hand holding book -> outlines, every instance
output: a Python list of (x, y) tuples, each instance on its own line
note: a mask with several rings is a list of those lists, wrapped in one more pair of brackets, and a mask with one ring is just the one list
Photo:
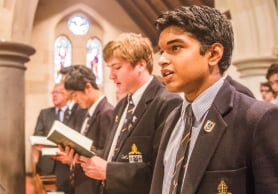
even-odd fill
[(90, 158), (91, 157), (95, 155), (95, 153), (91, 150), (93, 143), (93, 141), (87, 137), (72, 129), (61, 122), (56, 120), (53, 124), (49, 133), (47, 136), (47, 139), (55, 143), (56, 144), (60, 144), (65, 149), (67, 145), (68, 146), (75, 150), (74, 151), (80, 155), (82, 155)]
[(65, 149), (60, 145), (58, 145), (59, 153), (57, 155), (51, 156), (51, 158), (59, 161), (64, 164), (72, 165), (70, 164), (74, 163), (74, 157), (75, 151), (68, 146), (65, 147)]

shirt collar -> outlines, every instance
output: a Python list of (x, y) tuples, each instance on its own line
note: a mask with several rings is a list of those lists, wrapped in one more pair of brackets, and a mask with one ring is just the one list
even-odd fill
[(66, 105), (61, 108), (56, 107), (55, 109), (57, 113), (60, 108), (63, 113), (67, 108), (67, 105)]
[(71, 100), (69, 100), (67, 104), (68, 108), (71, 110), (73, 107), (75, 103), (75, 101)]
[(137, 106), (137, 105), (139, 102), (144, 92), (153, 79), (153, 75), (149, 80), (134, 93), (132, 95), (132, 99), (135, 106)]
[(103, 94), (101, 97), (97, 99), (98, 100), (94, 102), (89, 108), (87, 114), (89, 114), (90, 117), (93, 115), (96, 108), (100, 102), (105, 96)]
[[(203, 92), (191, 103), (194, 116), (195, 116), (195, 121), (198, 122), (199, 122), (211, 106), (219, 90), (223, 84), (224, 83), (224, 79), (223, 77), (220, 79), (208, 88)], [(181, 115), (184, 115), (186, 107), (190, 104), (186, 99), (184, 99), (182, 108)], [(183, 117), (184, 116), (180, 117), (183, 118)]]

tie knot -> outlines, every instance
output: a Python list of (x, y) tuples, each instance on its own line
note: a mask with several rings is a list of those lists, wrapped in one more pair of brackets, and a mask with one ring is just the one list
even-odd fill
[(132, 99), (132, 96), (130, 95), (128, 95), (127, 101), (128, 99), (127, 111), (129, 115), (130, 113), (130, 116), (133, 112), (134, 107), (135, 107), (134, 103)]
[(190, 103), (186, 108), (184, 116), (185, 121), (186, 120), (190, 119), (193, 124), (194, 121), (194, 114), (192, 109), (192, 105)]
[(63, 120), (62, 111), (62, 110), (60, 107), (57, 111), (57, 115), (56, 115), (58, 120), (61, 121)]
[(132, 95), (128, 95), (128, 104), (132, 104), (133, 105)]

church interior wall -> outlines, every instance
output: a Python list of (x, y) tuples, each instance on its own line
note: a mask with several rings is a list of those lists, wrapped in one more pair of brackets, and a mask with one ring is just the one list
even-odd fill
[(232, 67), (227, 72), (235, 79), (249, 87), (256, 97), (257, 99), (261, 99), (261, 95), (259, 91), (259, 86), (260, 82), (266, 81), (265, 74), (269, 65), (277, 60), (277, 55), (275, 51), (277, 47), (277, 32), (278, 28), (277, 23), (277, 7), (274, 0), (249, 0), (245, 1), (237, 0), (225, 0), (227, 1), (216, 0), (216, 6), (220, 3), (222, 10), (229, 10), (234, 31), (235, 42), (232, 63)]

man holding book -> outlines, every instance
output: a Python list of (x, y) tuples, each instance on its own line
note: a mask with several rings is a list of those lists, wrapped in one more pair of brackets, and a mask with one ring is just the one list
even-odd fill
[[(60, 83), (55, 84), (52, 94), (53, 101), (54, 107), (52, 107), (41, 110), (37, 122), (34, 134), (31, 138), (35, 138), (41, 142), (34, 143), (32, 155), (33, 155), (33, 160), (36, 165), (36, 172), (40, 175), (56, 175), (56, 190), (64, 192), (65, 194), (69, 194), (69, 182), (70, 184), (69, 177), (70, 173), (68, 165), (64, 164), (59, 161), (54, 161), (57, 148), (52, 147), (54, 143), (52, 145), (48, 145), (48, 142), (45, 142), (46, 139), (43, 139), (38, 136), (46, 137), (48, 134), (56, 119), (57, 120), (71, 127), (76, 128), (80, 125), (80, 121), (83, 121), (86, 112), (75, 104), (72, 107), (69, 103), (70, 98), (71, 99), (70, 95), (64, 88), (63, 78)], [(70, 68), (68, 68), (62, 71), (62, 79)]]
[[(83, 109), (76, 103), (74, 101), (72, 97), (71, 92), (64, 90), (67, 98), (67, 108), (64, 113), (64, 116), (63, 123), (71, 128), (76, 129), (80, 129), (82, 123), (84, 119), (87, 109)], [(56, 183), (57, 191), (62, 191), (66, 194), (69, 194), (71, 190), (70, 181), (70, 169), (68, 164), (63, 163), (58, 160), (57, 159), (55, 163), (55, 167)], [(64, 88), (64, 82), (65, 76), (75, 67), (73, 64), (72, 66), (64, 67), (64, 68), (60, 70), (61, 78), (60, 83)], [(56, 156), (52, 158), (56, 160)], [(61, 128), (65, 131), (66, 129)]]
[[(71, 93), (73, 100), (77, 103), (83, 108), (87, 108), (88, 110), (84, 120), (81, 124), (79, 129), (76, 129), (83, 135), (93, 140), (93, 151), (98, 155), (102, 156), (102, 154), (107, 135), (110, 131), (112, 120), (113, 107), (108, 101), (106, 97), (100, 92), (96, 83), (96, 77), (90, 69), (83, 65), (75, 65), (66, 75), (64, 81), (64, 85), (67, 91)], [(85, 175), (82, 169), (79, 164), (75, 164), (73, 158), (74, 150), (69, 148), (68, 146), (64, 149), (60, 146), (61, 150), (65, 154), (55, 158), (62, 162), (71, 165), (72, 171), (72, 176), (74, 173), (74, 177), (71, 177), (71, 183), (73, 187), (72, 194), (92, 194), (96, 187), (97, 182), (90, 178)]]
[[(46, 108), (41, 110), (37, 119), (37, 122), (35, 127), (34, 134), (36, 136), (47, 136), (48, 133), (54, 121), (58, 119), (63, 121), (63, 112), (66, 110), (67, 106), (67, 98), (66, 98), (64, 89), (63, 85), (57, 84), (55, 84), (52, 93), (51, 91), (52, 97), (52, 101), (54, 105), (53, 107)], [(40, 151), (42, 147), (43, 146), (35, 145), (34, 144), (32, 153), (35, 166), (35, 171), (40, 175), (51, 175), (55, 174), (55, 161), (48, 157), (45, 157), (41, 155)]]

